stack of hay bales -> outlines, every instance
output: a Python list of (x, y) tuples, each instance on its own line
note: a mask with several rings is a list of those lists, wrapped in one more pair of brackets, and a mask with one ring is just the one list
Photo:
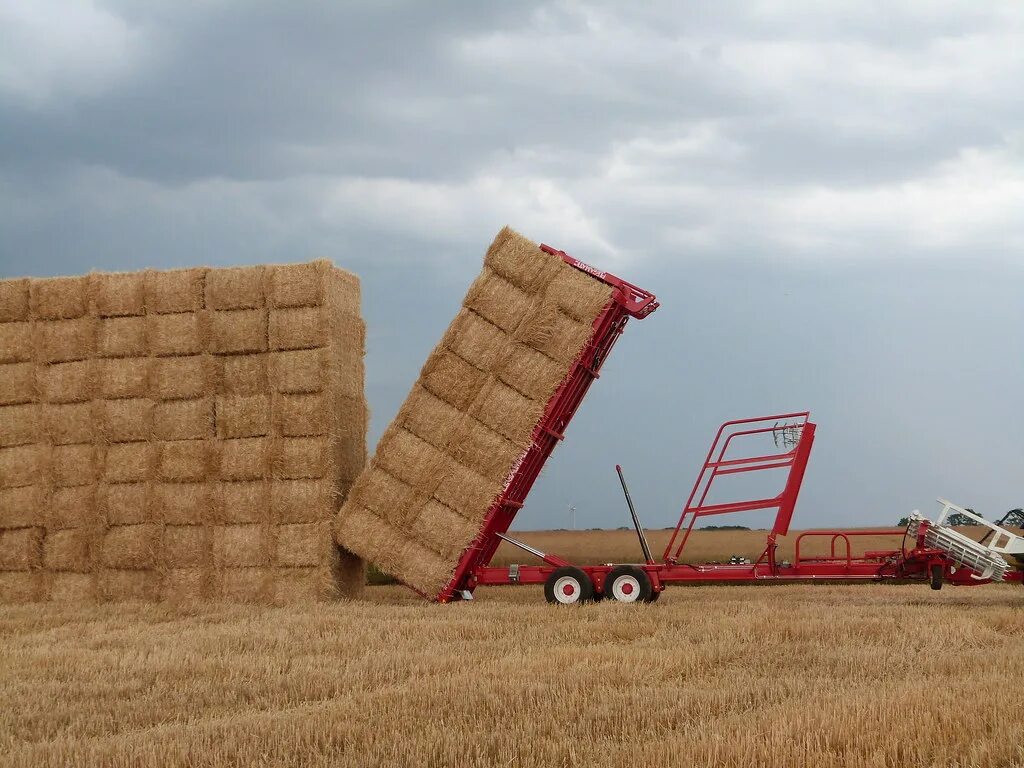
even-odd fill
[(462, 553), (473, 541), (492, 502), (501, 493), (532, 442), (534, 430), (547, 405), (592, 335), (594, 321), (611, 299), (612, 288), (571, 267), (506, 227), (488, 249), (483, 270), (471, 287), (456, 318), (426, 362), (408, 398), (378, 444), (374, 458), (356, 482), (336, 521), (336, 541), (427, 596), (435, 596), (450, 579)]
[(280, 266), (162, 271), (0, 281), (0, 601), (219, 598), (278, 601), (356, 592), (363, 583), (362, 561), (333, 544), (329, 521), (365, 463), (366, 408), (363, 393), (364, 326), (359, 315), (359, 280), (325, 261)]

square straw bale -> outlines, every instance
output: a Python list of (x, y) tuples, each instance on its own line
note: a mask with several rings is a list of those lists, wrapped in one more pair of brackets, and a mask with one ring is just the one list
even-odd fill
[(443, 338), (441, 345), (474, 367), (482, 371), (490, 371), (496, 368), (508, 355), (512, 340), (506, 332), (469, 309), (462, 309)]
[(293, 604), (311, 602), (338, 597), (338, 592), (330, 568), (322, 565), (310, 567), (292, 567), (275, 569), (274, 578), (274, 596), (273, 601), (277, 604)]
[(127, 443), (111, 443), (104, 449), (102, 480), (108, 483), (133, 483), (144, 482), (153, 477), (157, 456), (157, 444), (150, 442), (131, 442)]
[(384, 434), (378, 444), (374, 459), (374, 464), (396, 478), (428, 495), (432, 494), (443, 478), (442, 471), (448, 459), (446, 454), (405, 429), (393, 425)]
[(155, 602), (160, 599), (162, 588), (162, 577), (160, 573), (152, 570), (120, 569), (102, 569), (97, 576), (97, 586), (98, 598), (103, 601), (136, 601)]
[(117, 526), (132, 526), (153, 522), (156, 517), (150, 502), (149, 485), (141, 483), (105, 484), (98, 485), (97, 498), (97, 515), (106, 525)]
[(97, 426), (92, 402), (78, 402), (72, 403), (47, 405), (42, 409), (43, 433), (47, 440), (57, 445), (92, 442), (98, 435)]
[(195, 355), (205, 352), (210, 332), (210, 322), (208, 313), (200, 311), (170, 314), (147, 315), (146, 320), (149, 349), (153, 355), (161, 357)]
[(212, 558), (212, 531), (207, 526), (197, 525), (176, 525), (165, 527), (163, 533), (162, 556), (164, 566), (174, 569), (183, 568), (196, 568), (209, 565)]
[(215, 412), (216, 434), (217, 438), (233, 438), (265, 436), (270, 433), (270, 398), (266, 395), (251, 395), (249, 396), (222, 396), (216, 398)]
[(431, 499), (422, 508), (419, 515), (411, 522), (410, 531), (415, 538), (446, 559), (457, 560), (474, 539), (479, 531), (480, 521), (471, 522), (440, 502)]
[(153, 435), (157, 440), (200, 440), (213, 438), (215, 434), (214, 423), (214, 402), (212, 398), (161, 401), (154, 404)]
[(41, 406), (34, 404), (16, 405), (0, 406), (0, 447), (16, 446), (35, 442), (39, 439), (41, 422)]
[(61, 320), (79, 318), (88, 313), (89, 303), (89, 285), (87, 276), (32, 279), (30, 285), (30, 307), (33, 318), (41, 320)]
[(274, 570), (269, 568), (253, 567), (246, 567), (236, 568), (232, 567), (222, 570), (219, 575), (218, 596), (227, 600), (241, 602), (269, 603), (274, 597)]
[(98, 320), (96, 351), (98, 356), (109, 358), (137, 357), (147, 355), (149, 351), (149, 347), (147, 339), (147, 319), (141, 317), (122, 317), (102, 318)]
[(15, 488), (34, 484), (39, 480), (39, 476), (47, 470), (49, 457), (47, 447), (42, 445), (31, 444), (14, 447), (0, 448), (0, 488)]
[(335, 544), (331, 552), (328, 565), (329, 577), (323, 580), (321, 597), (325, 599), (338, 597), (355, 598), (362, 596), (367, 580), (367, 573), (366, 562), (356, 554)]
[(0, 489), (0, 529), (25, 527), (38, 524), (44, 517), (47, 507), (47, 495), (42, 487), (37, 485), (31, 485), (14, 488)]
[(94, 354), (96, 339), (96, 320), (90, 317), (83, 317), (78, 319), (45, 321), (35, 323), (35, 356), (38, 363), (53, 363), (87, 359)]
[(150, 390), (152, 398), (160, 400), (193, 399), (211, 396), (214, 392), (217, 379), (217, 366), (214, 357), (203, 355), (189, 355), (157, 358), (152, 360), (152, 374), (150, 380)]
[(27, 321), (30, 317), (29, 302), (29, 278), (13, 278), (0, 280), (0, 323)]
[(207, 599), (213, 596), (212, 574), (208, 567), (193, 567), (191, 568), (171, 568), (163, 571), (163, 582), (161, 586), (160, 599), (165, 602), (172, 604), (186, 603), (191, 601)]
[(277, 351), (305, 349), (320, 347), (328, 343), (327, 330), (328, 326), (323, 308), (318, 307), (298, 307), (292, 308), (271, 310), (268, 329), (270, 349)]
[(99, 462), (98, 449), (92, 444), (72, 444), (68, 445), (53, 445), (50, 450), (50, 480), (55, 487), (71, 487), (91, 484), (96, 482), (99, 472)]
[(156, 476), (159, 480), (177, 482), (199, 482), (214, 476), (216, 471), (216, 459), (215, 446), (212, 441), (200, 440), (163, 441), (155, 446), (159, 451)]
[(331, 480), (275, 480), (270, 483), (270, 519), (279, 524), (308, 523), (330, 518), (335, 511), (334, 492)]
[(558, 272), (545, 291), (545, 298), (576, 321), (590, 324), (609, 302), (611, 298), (612, 289), (607, 285), (590, 277), (579, 270), (569, 268)]
[(156, 483), (150, 486), (151, 500), (151, 512), (153, 519), (169, 525), (198, 525), (217, 518), (219, 511), (219, 502), (214, 490), (214, 484), (203, 482), (175, 482), (171, 483)]
[(331, 470), (331, 458), (330, 447), (327, 440), (319, 438), (287, 437), (273, 441), (272, 462), (272, 478), (277, 479), (314, 479), (326, 477)]
[(335, 421), (329, 437), (332, 447), (335, 479), (344, 482), (353, 481), (366, 466), (367, 452), (365, 440), (369, 414), (365, 401), (361, 398), (340, 397), (336, 399), (333, 408)]
[(219, 441), (219, 476), (221, 480), (258, 480), (270, 476), (270, 459), (269, 440), (265, 438), (240, 438)]
[(532, 312), (535, 306), (543, 301), (543, 297), (523, 291), (490, 270), (485, 269), (472, 285), (464, 300), (464, 306), (507, 333), (513, 333), (526, 316)]
[(437, 448), (445, 450), (452, 441), (466, 416), (460, 411), (429, 392), (417, 383), (395, 418), (395, 424), (406, 429)]
[(99, 523), (97, 508), (97, 491), (95, 485), (55, 488), (49, 498), (45, 517), (39, 518), (44, 520), (49, 531), (68, 528), (93, 527)]
[(206, 274), (205, 283), (205, 305), (207, 309), (218, 310), (253, 309), (265, 306), (264, 287), (264, 267), (259, 266), (210, 269)]
[[(304, 263), (269, 266), (266, 271), (267, 301), (268, 305), (275, 308), (310, 306), (317, 306), (324, 303), (325, 285), (333, 266), (329, 261), (320, 260)], [(359, 306), (357, 296), (355, 306)]]
[(151, 368), (151, 359), (144, 357), (101, 360), (96, 361), (97, 369), (98, 397), (111, 399), (134, 398), (142, 398), (148, 395)]
[(336, 343), (330, 349), (329, 359), (330, 363), (326, 375), (331, 384), (331, 390), (337, 394), (362, 399), (364, 391), (365, 368), (364, 363), (365, 351), (360, 348), (345, 348), (342, 344)]
[(67, 572), (46, 573), (45, 580), (47, 584), (46, 593), (46, 599), (58, 603), (73, 605), (82, 605), (94, 602), (96, 598), (96, 580), (91, 574)]
[(129, 399), (98, 401), (97, 406), (97, 428), (103, 439), (110, 442), (146, 441), (152, 438), (154, 431), (154, 402), (146, 398), (131, 398)]
[(29, 403), (37, 399), (35, 367), (32, 363), (18, 363), (0, 364), (0, 405), (9, 405)]
[(445, 462), (439, 472), (441, 479), (433, 493), (433, 497), (467, 519), (482, 520), (485, 514), (504, 487), (503, 482), (487, 478), (447, 456)]
[(50, 403), (65, 403), (82, 402), (92, 399), (96, 390), (97, 360), (83, 360), (71, 362), (37, 366), (37, 381), (41, 399)]
[(469, 418), (462, 423), (460, 430), (448, 451), (453, 458), (490, 480), (503, 483), (526, 450), (525, 446), (517, 445), (473, 418)]
[(247, 481), (221, 482), (218, 487), (220, 494), (220, 505), (217, 520), (224, 523), (264, 523), (270, 520), (270, 502), (267, 484), (264, 480)]
[(525, 448), (530, 444), (534, 427), (543, 415), (546, 403), (532, 400), (524, 396), (508, 385), (499, 381), (493, 383), (472, 410), (473, 415), (481, 422), (517, 445)]
[(275, 433), (285, 437), (324, 436), (331, 425), (331, 413), (326, 395), (320, 393), (313, 394), (279, 395), (274, 398), (273, 412)]
[[(321, 392), (326, 386), (329, 363), (327, 349), (311, 349), (270, 353), (267, 372), (269, 376), (269, 386), (273, 392), (292, 394)], [(337, 385), (337, 380), (332, 378), (332, 384)]]
[(405, 525), (417, 514), (419, 505), (429, 496), (372, 464), (370, 468), (362, 474), (352, 488), (350, 499), (351, 505), (362, 507), (397, 527)]
[(210, 330), (210, 351), (216, 354), (233, 354), (263, 352), (267, 351), (267, 311), (262, 309), (243, 309), (241, 310), (219, 310), (211, 313)]
[(542, 293), (560, 271), (560, 257), (554, 257), (540, 250), (538, 246), (515, 233), (511, 228), (505, 227), (499, 233), (486, 253), (484, 263), (487, 268), (528, 293)]
[(269, 388), (268, 377), (268, 354), (243, 354), (222, 356), (215, 358), (219, 368), (218, 389), (221, 394), (228, 395), (258, 395), (267, 393)]
[(87, 573), (91, 571), (92, 562), (91, 557), (92, 537), (88, 529), (74, 528), (49, 532), (46, 536), (43, 543), (43, 551), (44, 565), (47, 570), (56, 571)]
[(506, 355), (496, 370), (499, 379), (526, 397), (545, 406), (566, 377), (567, 371), (565, 365), (525, 345), (516, 343), (510, 346)]
[(591, 323), (577, 322), (550, 304), (545, 304), (536, 308), (534, 312), (527, 317), (514, 334), (516, 340), (567, 366), (575, 360), (583, 347), (593, 335), (593, 327)]
[(212, 544), (213, 562), (217, 568), (226, 568), (255, 567), (269, 565), (273, 558), (273, 541), (269, 526), (262, 524), (235, 524), (212, 526)]
[(277, 566), (295, 567), (314, 566), (323, 564), (328, 548), (333, 545), (331, 540), (330, 525), (325, 521), (313, 523), (279, 525), (276, 532), (277, 538), (276, 561)]
[(420, 380), (426, 390), (460, 411), (467, 411), (480, 394), (483, 388), (489, 381), (488, 374), (476, 368), (453, 353), (446, 350), (432, 354), (422, 369)]
[(146, 313), (145, 292), (146, 273), (141, 271), (126, 273), (94, 273), (89, 276), (91, 293), (96, 313), (101, 317), (140, 316)]
[(35, 350), (33, 332), (33, 322), (8, 322), (0, 324), (0, 363), (25, 362), (33, 360)]
[(148, 312), (158, 314), (187, 313), (195, 312), (204, 308), (204, 281), (207, 270), (203, 268), (161, 271), (150, 270), (145, 273), (145, 303)]
[(24, 571), (41, 568), (43, 560), (43, 538), (44, 530), (40, 527), (25, 527), (27, 528), (0, 529), (0, 570), (7, 571)]
[(101, 561), (105, 567), (125, 570), (153, 568), (159, 560), (161, 526), (149, 524), (140, 525), (121, 525), (108, 528), (102, 536), (100, 545)]
[(32, 572), (0, 572), (0, 604), (16, 604), (40, 601), (45, 597), (45, 590), (44, 573), (37, 571)]

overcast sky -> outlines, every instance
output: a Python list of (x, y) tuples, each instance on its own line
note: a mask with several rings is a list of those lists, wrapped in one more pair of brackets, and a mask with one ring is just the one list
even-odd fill
[(631, 324), (516, 523), (518, 528), (565, 527), (569, 505), (576, 505), (578, 528), (627, 523), (613, 464), (624, 464), (640, 513), (652, 527), (673, 524), (717, 424), (728, 418), (809, 408), (820, 427), (795, 526), (887, 524), (943, 494), (991, 517), (1024, 502), (1024, 6), (1015, 3), (471, 3), (67, 2), (0, 0), (0, 276), (287, 261), (326, 256), (363, 277), (372, 445), (392, 417), (478, 270), (485, 247), (505, 223), (656, 292), (664, 306), (647, 320)]

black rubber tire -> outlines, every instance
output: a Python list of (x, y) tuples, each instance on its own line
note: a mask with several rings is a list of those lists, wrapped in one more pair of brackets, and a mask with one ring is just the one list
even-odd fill
[[(545, 598), (548, 603), (557, 604), (574, 604), (590, 602), (594, 600), (594, 586), (588, 575), (582, 570), (573, 566), (566, 566), (555, 569), (549, 576), (545, 582), (544, 589)], [(575, 579), (579, 586), (579, 597), (572, 603), (568, 603), (556, 597), (556, 583), (562, 578), (570, 578)]]
[(658, 601), (664, 590), (658, 591), (652, 589), (652, 593), (650, 599), (646, 602), (654, 603)]
[[(653, 589), (649, 578), (642, 568), (630, 565), (620, 565), (612, 569), (608, 574), (605, 580), (605, 594), (608, 599), (617, 600), (621, 602), (650, 602)], [(628, 600), (619, 600), (614, 593), (614, 587), (615, 581), (624, 576), (632, 577), (637, 583), (639, 588), (636, 598)]]
[(932, 565), (930, 568), (930, 588), (937, 591), (941, 589), (944, 581), (944, 567), (940, 565)]

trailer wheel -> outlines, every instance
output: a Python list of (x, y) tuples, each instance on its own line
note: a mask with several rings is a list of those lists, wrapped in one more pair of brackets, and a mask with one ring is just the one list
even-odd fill
[(585, 572), (578, 568), (571, 566), (556, 568), (546, 580), (544, 588), (545, 597), (547, 602), (555, 604), (572, 604), (592, 601), (594, 596), (594, 588), (592, 582)]
[(648, 601), (649, 603), (653, 603), (657, 602), (661, 595), (664, 590), (656, 591), (652, 589), (652, 593), (650, 598)]
[(611, 570), (605, 580), (605, 594), (620, 602), (630, 603), (635, 602), (651, 602), (652, 586), (649, 578), (643, 570), (635, 566), (624, 565), (615, 567)]
[(942, 587), (944, 579), (944, 569), (942, 565), (935, 564), (930, 567), (930, 586), (932, 590), (940, 590)]

